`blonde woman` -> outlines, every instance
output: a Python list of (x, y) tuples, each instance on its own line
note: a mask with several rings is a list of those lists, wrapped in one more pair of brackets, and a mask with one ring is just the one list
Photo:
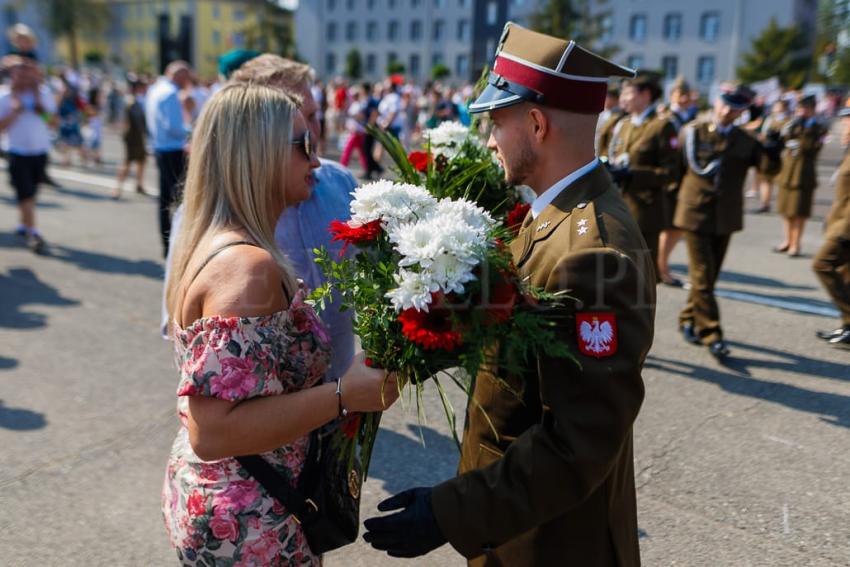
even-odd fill
[(286, 259), (274, 243), (274, 226), (284, 207), (310, 197), (313, 169), (319, 166), (307, 126), (291, 97), (268, 87), (232, 83), (213, 96), (202, 111), (194, 133), (185, 190), (185, 214), (173, 260), (167, 298), (180, 374), (178, 411), (182, 425), (172, 449), (163, 490), (163, 510), (169, 535), (182, 564), (321, 565), (321, 558), (310, 551), (298, 521), (237, 463), (235, 456), (260, 454), (284, 477), (296, 481), (306, 456), (309, 433), (336, 418), (343, 411), (372, 411), (384, 409), (398, 397), (395, 377), (367, 367), (361, 354), (337, 383), (320, 384), (329, 360), (329, 337), (312, 309), (304, 301), (304, 291), (294, 279)]

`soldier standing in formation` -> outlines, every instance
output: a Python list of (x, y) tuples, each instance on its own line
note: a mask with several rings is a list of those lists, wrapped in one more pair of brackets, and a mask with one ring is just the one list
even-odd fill
[[(816, 256), (813, 265), (814, 272), (841, 313), (842, 326), (831, 332), (818, 332), (817, 336), (835, 347), (850, 348), (850, 150), (845, 155), (838, 171), (835, 198), (825, 225), (825, 241)], [(842, 141), (845, 146), (850, 145), (850, 98), (844, 109), (839, 112), (844, 127)]]
[[(605, 169), (595, 157), (594, 144), (597, 116), (603, 107), (607, 76), (632, 74), (573, 43), (507, 24), (487, 88), (470, 108), (471, 112), (490, 112), (493, 128), (488, 146), (495, 150), (509, 182), (529, 185), (538, 196), (510, 248), (520, 273), (548, 291), (567, 290), (576, 300), (555, 323), (559, 339), (574, 347), (580, 366), (545, 357), (532, 361), (520, 385), (514, 376), (499, 376), (523, 387), (521, 396), (503, 386), (491, 372), (480, 372), (467, 413), (459, 476), (432, 488), (416, 488), (397, 495), (379, 505), (381, 512), (400, 511), (366, 521), (366, 542), (397, 557), (418, 557), (448, 541), (475, 566), (528, 566), (635, 567), (639, 565), (632, 429), (645, 392), (640, 372), (654, 333), (655, 276), (638, 227)], [(589, 325), (603, 326), (611, 332), (599, 347), (586, 338)]]
[[(671, 274), (669, 268), (669, 259), (676, 245), (682, 239), (682, 231), (676, 228), (673, 223), (673, 219), (678, 198), (679, 179), (669, 184), (663, 193), (664, 217), (664, 224), (659, 241), (659, 249), (657, 266), (659, 278), (663, 284), (673, 287), (682, 287), (683, 282)], [(669, 105), (663, 115), (673, 126), (678, 136), (682, 128), (696, 116), (695, 108), (691, 106), (691, 90), (689, 85), (683, 78), (679, 78), (674, 83), (671, 89)]]
[(598, 156), (603, 148), (607, 148), (610, 143), (613, 130), (619, 120), (626, 115), (619, 102), (620, 96), (619, 88), (615, 86), (609, 86), (608, 92), (606, 96), (605, 109), (600, 115), (597, 130), (597, 141), (596, 145), (597, 151)]
[[(788, 100), (779, 98), (773, 105), (771, 113), (766, 116), (757, 130), (759, 139), (765, 147), (779, 147), (782, 143), (781, 139), (783, 130), (790, 120)], [(775, 179), (782, 165), (780, 161), (771, 159), (765, 156), (757, 174), (758, 193), (761, 205), (754, 212), (759, 214), (769, 212)]]
[(675, 127), (657, 113), (657, 102), (662, 93), (657, 74), (645, 72), (639, 74), (636, 78), (623, 80), (621, 100), (624, 109), (630, 115), (620, 120), (614, 127), (609, 145), (600, 149), (600, 156), (607, 158), (612, 176), (622, 191), (623, 197), (639, 226), (651, 254), (653, 266), (657, 266), (660, 233), (664, 226), (664, 194), (670, 184), (678, 178), (680, 161), (678, 136)]
[(772, 250), (781, 253), (787, 252), (790, 257), (799, 257), (803, 230), (806, 219), (811, 215), (814, 192), (817, 185), (816, 162), (828, 130), (817, 118), (815, 113), (816, 99), (814, 95), (800, 97), (795, 111), (796, 117), (786, 125), (782, 133), (785, 149), (782, 156), (782, 166), (777, 179), (779, 190), (777, 207), (779, 214), (784, 217), (784, 242)]
[(714, 289), (732, 234), (742, 229), (744, 204), (743, 187), (749, 168), (759, 164), (763, 153), (761, 146), (753, 135), (733, 123), (751, 103), (754, 93), (744, 85), (722, 93), (715, 103), (712, 121), (694, 122), (684, 127), (681, 137), (685, 170), (673, 224), (684, 231), (688, 251), (691, 288), (686, 306), (681, 312), (679, 318), (680, 331), (688, 343), (705, 345), (716, 358), (726, 357), (729, 353), (720, 324), (720, 315)]

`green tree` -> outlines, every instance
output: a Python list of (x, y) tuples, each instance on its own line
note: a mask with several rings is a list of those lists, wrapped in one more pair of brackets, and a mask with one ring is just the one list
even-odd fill
[(850, 69), (848, 65), (850, 61), (850, 45), (846, 44), (847, 38), (841, 34), (847, 34), (850, 29), (850, 0), (821, 0), (818, 12), (817, 30), (813, 76), (818, 81), (845, 85), (850, 84)]
[(386, 72), (388, 75), (399, 74), (405, 74), (406, 68), (404, 64), (398, 61), (393, 60), (388, 63), (386, 68)]
[(740, 80), (750, 82), (763, 80), (776, 76), (784, 87), (801, 88), (808, 80), (812, 62), (810, 46), (806, 33), (797, 26), (780, 27), (774, 17), (760, 35), (753, 39), (751, 50), (742, 56), (742, 63), (737, 69), (737, 75)]
[(437, 63), (432, 67), (431, 72), (431, 77), (433, 81), (439, 81), (448, 77), (451, 75), (450, 69), (445, 65), (441, 63)]
[(346, 54), (346, 74), (350, 79), (355, 80), (362, 78), (362, 58), (359, 49), (353, 48)]
[(110, 7), (105, 3), (92, 0), (38, 0), (47, 30), (56, 38), (64, 38), (68, 40), (71, 64), (75, 68), (79, 67), (80, 62), (78, 40), (80, 34), (101, 32), (109, 22), (111, 15)]
[(273, 53), (291, 59), (298, 59), (296, 51), (292, 17), (292, 12), (279, 6), (276, 2), (269, 0), (264, 0), (259, 7), (260, 11), (255, 23), (249, 25), (244, 30), (246, 48), (264, 52)]
[(530, 28), (536, 31), (556, 37), (572, 39), (581, 45), (592, 48), (601, 55), (605, 57), (613, 57), (620, 49), (616, 46), (611, 44), (604, 38), (606, 27), (610, 23), (611, 10), (591, 11), (591, 3), (587, 0), (544, 0), (538, 4), (538, 9), (530, 15)]

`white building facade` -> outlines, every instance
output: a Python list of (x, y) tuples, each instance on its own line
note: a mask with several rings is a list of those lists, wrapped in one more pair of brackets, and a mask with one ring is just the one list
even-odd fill
[[(618, 47), (615, 61), (633, 68), (661, 71), (668, 81), (682, 75), (694, 86), (705, 93), (717, 82), (734, 79), (742, 54), (750, 50), (753, 39), (759, 35), (774, 17), (781, 27), (797, 24), (808, 33), (813, 49), (817, 14), (817, 0), (712, 0), (708, 2), (687, 0), (591, 0), (591, 10), (597, 14), (603, 14), (603, 35), (600, 39), (601, 45)], [(527, 24), (530, 14), (536, 10), (538, 0), (510, 0), (509, 19)]]
[(457, 83), (471, 81), (493, 55), (507, 16), (507, 0), (300, 0), (295, 16), (296, 45), (299, 56), (316, 69), (319, 76), (325, 79), (345, 75), (347, 55), (355, 48), (359, 53), (362, 63), (363, 79), (372, 81), (386, 77), (388, 64), (393, 61), (403, 64), (408, 77), (420, 83), (429, 80), (434, 65), (443, 64), (450, 70), (450, 81)]

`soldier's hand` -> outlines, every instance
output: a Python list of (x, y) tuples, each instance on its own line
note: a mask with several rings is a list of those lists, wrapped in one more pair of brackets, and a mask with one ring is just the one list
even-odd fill
[(401, 510), (393, 514), (367, 519), (364, 523), (366, 530), (362, 538), (376, 549), (387, 552), (391, 557), (411, 558), (424, 555), (446, 543), (446, 539), (441, 532), (434, 516), (431, 503), (432, 488), (419, 487), (402, 492), (378, 504), (378, 510), (382, 512)]

